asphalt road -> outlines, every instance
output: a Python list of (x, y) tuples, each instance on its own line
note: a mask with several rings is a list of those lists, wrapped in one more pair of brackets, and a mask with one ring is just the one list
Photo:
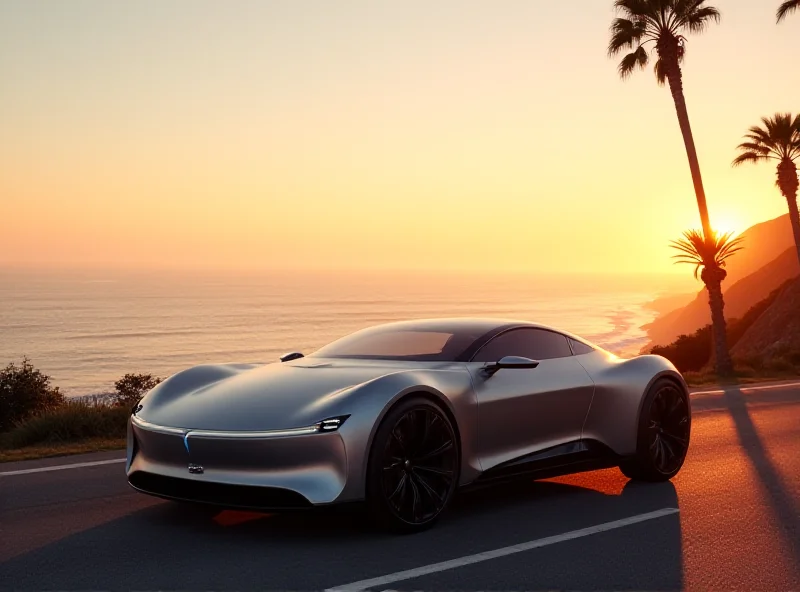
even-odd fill
[[(103, 590), (130, 589), (282, 589), (460, 590), (603, 589), (800, 590), (800, 384), (701, 393), (693, 395), (694, 418), (692, 443), (686, 465), (673, 483), (650, 485), (630, 483), (616, 469), (489, 489), (462, 496), (434, 529), (418, 535), (399, 537), (372, 531), (354, 512), (320, 512), (268, 516), (242, 512), (197, 510), (143, 496), (127, 487), (117, 452), (0, 465), (0, 590), (28, 589)], [(43, 471), (38, 469), (107, 461), (113, 462)]]

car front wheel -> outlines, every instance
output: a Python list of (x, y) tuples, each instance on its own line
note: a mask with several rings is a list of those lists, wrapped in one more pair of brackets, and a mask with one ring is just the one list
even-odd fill
[(367, 502), (371, 515), (383, 526), (395, 531), (406, 532), (417, 532), (432, 526), (449, 504), (458, 483), (460, 458), (458, 444), (453, 426), (446, 414), (435, 404), (427, 399), (414, 397), (401, 402), (388, 413), (378, 429), (370, 453), (367, 481)]

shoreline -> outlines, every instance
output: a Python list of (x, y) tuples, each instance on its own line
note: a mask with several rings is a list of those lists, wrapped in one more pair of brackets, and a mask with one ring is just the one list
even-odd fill
[(286, 351), (308, 352), (365, 326), (407, 319), (464, 316), (527, 319), (581, 335), (618, 354), (631, 355), (648, 341), (642, 326), (657, 316), (645, 305), (662, 295), (679, 291), (674, 278), (661, 273), (646, 277), (624, 274), (618, 278), (576, 273), (553, 278), (546, 274), (499, 274), (489, 282), (484, 274), (433, 275), (424, 282), (408, 282), (391, 274), (359, 273), (345, 281), (337, 275), (294, 274), (287, 276), (276, 274), (224, 277), (213, 274), (198, 276), (139, 276), (118, 271), (113, 282), (98, 282), (99, 275), (39, 274), (10, 278), (6, 286), (10, 306), (16, 311), (13, 322), (3, 327), (4, 339), (0, 346), (0, 358), (7, 362), (26, 356), (53, 380), (70, 399), (103, 394), (112, 389), (113, 381), (128, 371), (165, 376), (201, 363), (270, 362)]

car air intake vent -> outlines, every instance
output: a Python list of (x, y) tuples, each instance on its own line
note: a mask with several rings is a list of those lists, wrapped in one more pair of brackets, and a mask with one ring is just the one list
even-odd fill
[(311, 507), (311, 503), (304, 497), (296, 492), (279, 488), (248, 486), (205, 482), (164, 476), (137, 470), (129, 476), (129, 481), (132, 486), (146, 493), (173, 499), (213, 504), (233, 508), (266, 509), (297, 509)]

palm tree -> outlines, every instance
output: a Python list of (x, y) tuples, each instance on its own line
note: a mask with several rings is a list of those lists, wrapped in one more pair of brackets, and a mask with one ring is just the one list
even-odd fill
[[(644, 69), (649, 63), (652, 50), (656, 53), (655, 74), (659, 85), (668, 84), (672, 95), (687, 154), (702, 226), (702, 234), (693, 234), (693, 240), (700, 240), (694, 251), (709, 271), (703, 275), (708, 277), (707, 285), (711, 296), (709, 301), (715, 338), (717, 373), (726, 376), (733, 371), (727, 344), (722, 295), (720, 284), (727, 274), (717, 262), (715, 254), (719, 251), (718, 238), (711, 226), (698, 157), (693, 137), (684, 94), (681, 67), (686, 51), (686, 33), (702, 33), (713, 22), (720, 22), (720, 13), (716, 8), (706, 5), (705, 0), (615, 0), (614, 5), (620, 15), (612, 23), (608, 53), (611, 58), (627, 50), (617, 69), (624, 80), (637, 69)], [(708, 241), (707, 245), (702, 244), (704, 239)]]
[(789, 113), (782, 113), (770, 118), (762, 118), (763, 127), (753, 126), (745, 136), (747, 140), (738, 146), (740, 154), (733, 162), (733, 166), (749, 163), (767, 162), (771, 160), (777, 161), (777, 179), (776, 184), (787, 201), (799, 262), (800, 260), (800, 218), (797, 201), (798, 185), (798, 171), (796, 162), (800, 157), (800, 113), (795, 118)]
[(696, 279), (700, 276), (708, 291), (712, 320), (712, 328), (714, 347), (715, 370), (718, 376), (732, 376), (733, 366), (727, 343), (727, 330), (724, 315), (724, 302), (721, 284), (728, 274), (725, 268), (727, 259), (741, 249), (742, 237), (731, 238), (733, 233), (721, 234), (714, 233), (708, 241), (705, 235), (695, 229), (683, 232), (683, 239), (671, 242), (671, 246), (681, 252), (674, 256), (678, 263), (687, 263), (695, 265), (694, 275)]
[(720, 13), (716, 8), (705, 5), (705, 0), (616, 0), (614, 4), (621, 16), (613, 21), (608, 51), (610, 58), (630, 49), (619, 64), (619, 74), (624, 79), (631, 75), (636, 68), (644, 69), (650, 61), (650, 52), (654, 49), (658, 59), (655, 64), (655, 74), (659, 84), (668, 83), (673, 97), (680, 127), (686, 149), (702, 224), (704, 236), (711, 237), (713, 233), (710, 222), (700, 168), (692, 133), (683, 89), (681, 65), (686, 53), (686, 38), (683, 33), (699, 33), (704, 31), (710, 23), (720, 21)]
[(782, 3), (777, 12), (777, 22), (779, 23), (790, 13), (800, 8), (800, 0), (787, 0)]

